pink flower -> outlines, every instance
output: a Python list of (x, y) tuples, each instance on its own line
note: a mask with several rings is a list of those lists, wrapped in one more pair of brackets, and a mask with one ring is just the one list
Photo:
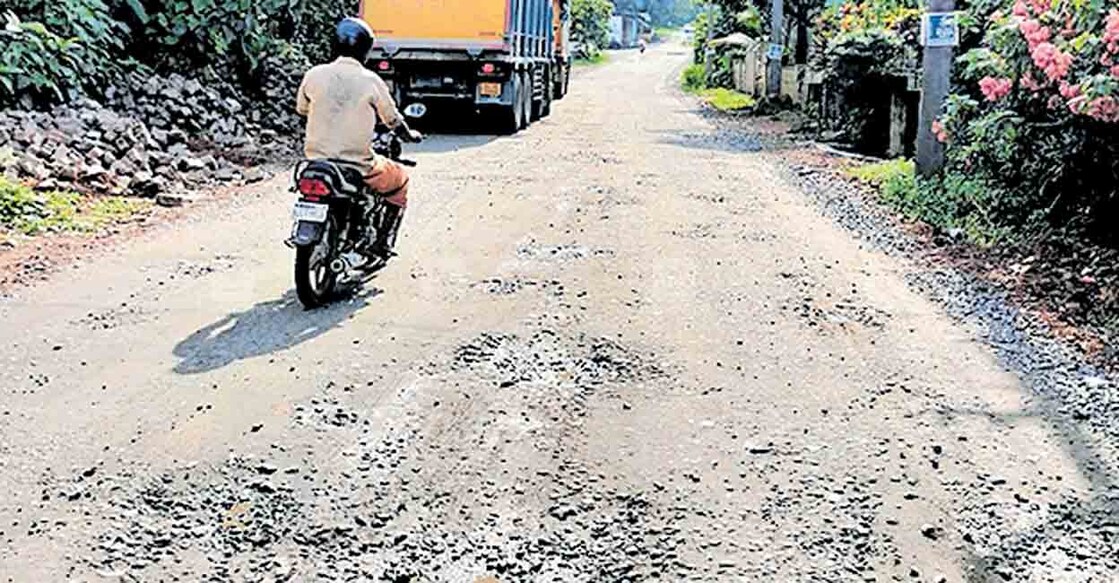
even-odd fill
[(949, 137), (948, 133), (939, 120), (934, 120), (931, 127), (931, 130), (938, 142), (942, 143), (946, 143), (949, 141)]
[(1072, 55), (1065, 53), (1051, 43), (1047, 42), (1042, 42), (1033, 48), (1031, 52), (1031, 56), (1035, 65), (1044, 70), (1048, 78), (1052, 81), (1056, 81), (1062, 79), (1067, 76), (1073, 60)]
[(1110, 11), (1106, 19), (1105, 23), (1104, 42), (1110, 42), (1119, 40), (1119, 9), (1112, 8)]
[(1119, 65), (1115, 65), (1110, 68), (1110, 72), (1113, 77), (1117, 79), (1119, 79)]
[(1051, 39), (1051, 30), (1047, 27), (1043, 27), (1038, 20), (1035, 19), (1023, 20), (1019, 25), (1019, 29), (1027, 41), (1031, 51), (1036, 48), (1039, 44), (1047, 42)]
[(1096, 98), (1088, 104), (1086, 112), (1089, 116), (1101, 121), (1113, 123), (1119, 122), (1119, 100), (1112, 96), (1108, 95), (1104, 95)]
[(979, 81), (980, 90), (988, 101), (993, 102), (997, 101), (1009, 94), (1014, 83), (1008, 78), (997, 78), (988, 76)]
[(1022, 18), (1026, 18), (1030, 16), (1029, 8), (1028, 7), (1024, 0), (1017, 0), (1013, 6), (1012, 10), (1012, 14), (1017, 17)]
[(1020, 85), (1024, 88), (1032, 92), (1037, 92), (1042, 89), (1042, 85), (1038, 83), (1030, 73), (1026, 73), (1020, 80)]
[(1119, 53), (1119, 9), (1112, 8), (1106, 19), (1104, 34), (1102, 39), (1106, 46), (1106, 50), (1111, 54)]
[(1033, 10), (1035, 14), (1040, 15), (1044, 14), (1050, 10), (1051, 5), (1050, 0), (1031, 0), (1031, 5)]
[(1065, 81), (1061, 81), (1059, 87), (1059, 92), (1061, 96), (1068, 100), (1078, 97), (1081, 93), (1080, 86), (1071, 84)]

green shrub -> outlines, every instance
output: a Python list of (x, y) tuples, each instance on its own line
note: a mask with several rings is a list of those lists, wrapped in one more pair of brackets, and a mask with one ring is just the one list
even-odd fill
[(685, 68), (681, 75), (681, 83), (684, 89), (689, 92), (697, 92), (706, 87), (704, 66), (701, 64), (693, 64)]
[(130, 31), (126, 25), (114, 18), (111, 7), (102, 0), (16, 0), (4, 16), (6, 25), (0, 33), (0, 87), (0, 105), (9, 104), (21, 95), (27, 95), (40, 104), (64, 100), (80, 92), (98, 93), (132, 63), (123, 53)]
[(572, 40), (579, 45), (583, 59), (593, 59), (598, 55), (602, 47), (608, 46), (610, 38), (610, 19), (613, 13), (613, 5), (607, 0), (573, 0), (570, 7), (572, 20), (571, 31)]
[(1119, 71), (1115, 66), (1119, 34), (1119, 11), (1111, 1), (1017, 3), (1013, 10), (998, 11), (989, 1), (969, 7), (968, 21), (972, 23), (970, 36), (976, 47), (959, 57), (953, 82), (954, 91), (940, 120), (939, 138), (946, 142), (947, 180), (959, 177), (982, 181), (988, 187), (975, 212), (1003, 230), (1012, 227), (1021, 236), (1043, 235), (1050, 230), (1077, 233), (1105, 246), (1119, 247), (1119, 230), (1114, 228), (1119, 205)]
[(4, 6), (11, 11), (7, 27), (0, 31), (0, 107), (9, 105), (26, 94), (39, 104), (64, 100), (80, 93), (98, 94), (123, 71), (142, 66), (166, 72), (191, 72), (207, 68), (227, 79), (233, 74), (251, 92), (258, 89), (267, 63), (292, 51), (320, 63), (329, 58), (331, 33), (335, 22), (356, 12), (357, 0), (15, 0)]
[(1002, 225), (990, 211), (992, 199), (997, 198), (997, 192), (988, 182), (972, 177), (952, 174), (941, 178), (926, 180), (916, 178), (914, 162), (904, 159), (897, 159), (858, 166), (847, 170), (847, 174), (875, 187), (882, 200), (909, 218), (922, 221), (945, 232), (964, 234), (972, 242), (982, 245), (989, 245), (1008, 239), (1012, 232)]
[(75, 38), (63, 38), (53, 33), (40, 23), (22, 22), (13, 13), (7, 13), (5, 26), (0, 32), (0, 106), (10, 105), (25, 95), (39, 104), (64, 101), (81, 91), (83, 82), (89, 82), (93, 64), (86, 60), (89, 53), (83, 43)]

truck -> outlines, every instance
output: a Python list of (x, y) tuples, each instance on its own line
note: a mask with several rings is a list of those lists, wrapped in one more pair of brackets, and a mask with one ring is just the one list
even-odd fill
[(388, 84), (401, 108), (418, 102), (432, 108), (464, 106), (494, 124), (499, 132), (513, 134), (550, 113), (553, 101), (561, 99), (568, 93), (573, 58), (570, 40), (570, 0), (361, 0), (360, 15), (374, 31), (375, 39), (370, 65)]

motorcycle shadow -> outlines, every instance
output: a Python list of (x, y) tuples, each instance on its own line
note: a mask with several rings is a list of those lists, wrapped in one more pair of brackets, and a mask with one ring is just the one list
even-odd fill
[(281, 298), (258, 303), (247, 310), (231, 313), (193, 333), (174, 347), (173, 354), (182, 360), (172, 369), (179, 374), (197, 374), (219, 369), (235, 362), (282, 351), (322, 335), (368, 305), (371, 300), (384, 292), (377, 288), (363, 288), (327, 306), (314, 310), (305, 310), (296, 297), (294, 290), (289, 290)]

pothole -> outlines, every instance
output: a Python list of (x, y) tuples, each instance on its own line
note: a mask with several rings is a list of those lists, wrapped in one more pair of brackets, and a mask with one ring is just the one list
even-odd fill
[(615, 255), (611, 249), (593, 248), (573, 243), (556, 245), (545, 245), (534, 243), (519, 245), (516, 251), (518, 258), (531, 260), (557, 262), (565, 262), (584, 259), (591, 257), (607, 257)]
[(557, 280), (541, 281), (516, 277), (510, 278), (502, 278), (496, 277), (483, 280), (471, 286), (490, 294), (502, 296), (513, 295), (526, 290), (535, 290), (553, 297), (562, 297), (565, 293), (565, 286)]
[(543, 329), (526, 336), (513, 334), (485, 333), (457, 348), (452, 363), (452, 368), (458, 370), (468, 369), (494, 379), (504, 388), (518, 384), (543, 382), (558, 386), (585, 388), (597, 386), (609, 382), (631, 382), (661, 376), (665, 373), (658, 364), (610, 339), (580, 335), (568, 339), (550, 329)]

